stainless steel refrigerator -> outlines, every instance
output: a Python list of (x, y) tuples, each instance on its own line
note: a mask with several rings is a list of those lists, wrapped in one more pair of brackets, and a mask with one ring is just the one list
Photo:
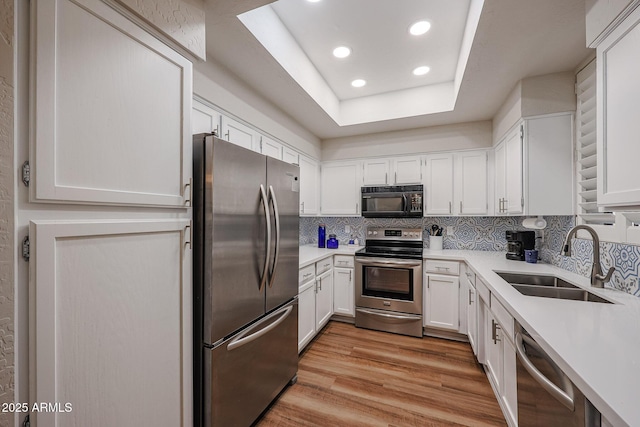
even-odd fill
[(298, 357), (297, 350), (299, 237), (299, 167), (254, 152), (217, 138), (211, 134), (197, 134), (193, 140), (194, 294), (194, 368), (195, 426), (250, 426), (288, 383), (296, 380)]

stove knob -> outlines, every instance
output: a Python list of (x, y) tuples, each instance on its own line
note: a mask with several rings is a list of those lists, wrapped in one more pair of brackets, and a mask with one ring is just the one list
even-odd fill
[(372, 231), (368, 231), (368, 235), (372, 235), (374, 233)]
[(373, 231), (373, 235), (375, 236), (379, 233), (377, 231)]
[(407, 236), (411, 234), (407, 232), (403, 232), (403, 236)]

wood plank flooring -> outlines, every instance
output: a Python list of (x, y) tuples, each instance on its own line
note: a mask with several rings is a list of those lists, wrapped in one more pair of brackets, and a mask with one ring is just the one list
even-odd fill
[(421, 339), (357, 328), (353, 325), (331, 321), (300, 357), (297, 383), (287, 389), (257, 423), (257, 427), (280, 426), (381, 426), (390, 427), (415, 426), (505, 426), (506, 424), (490, 385), (482, 369), (475, 360), (469, 344), (428, 337)]

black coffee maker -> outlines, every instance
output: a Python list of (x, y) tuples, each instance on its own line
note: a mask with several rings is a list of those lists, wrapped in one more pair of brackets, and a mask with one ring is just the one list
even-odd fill
[(510, 260), (525, 260), (525, 250), (531, 250), (535, 249), (535, 231), (506, 231), (507, 249), (506, 258)]

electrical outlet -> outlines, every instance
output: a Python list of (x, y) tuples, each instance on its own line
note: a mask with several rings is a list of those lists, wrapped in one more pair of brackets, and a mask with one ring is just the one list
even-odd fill
[(446, 229), (446, 234), (449, 235), (453, 235), (454, 233), (454, 227), (452, 226), (447, 226)]
[(345, 225), (344, 231), (345, 233), (349, 233), (351, 232), (351, 228), (350, 225)]

